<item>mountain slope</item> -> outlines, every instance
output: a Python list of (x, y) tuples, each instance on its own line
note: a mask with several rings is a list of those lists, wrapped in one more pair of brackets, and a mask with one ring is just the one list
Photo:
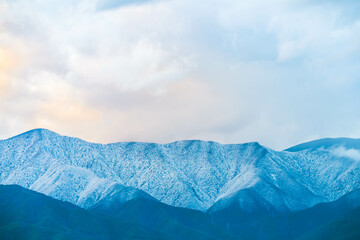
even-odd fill
[(330, 223), (324, 225), (316, 229), (302, 237), (298, 240), (316, 240), (320, 239), (335, 240), (356, 240), (360, 239), (360, 208), (357, 208), (350, 213), (345, 217), (336, 220)]
[(262, 240), (262, 239), (273, 240), (288, 240), (295, 239), (323, 225), (344, 217), (348, 214), (352, 213), (354, 209), (360, 206), (360, 189), (347, 194), (334, 202), (322, 203), (310, 208), (297, 212), (278, 215), (270, 215), (264, 216), (256, 221), (250, 222), (249, 219), (246, 225), (242, 229), (239, 235), (245, 239)]
[(109, 216), (118, 219), (125, 219), (130, 222), (134, 222), (138, 223), (146, 230), (150, 231), (155, 229), (172, 239), (238, 239), (234, 235), (228, 234), (226, 230), (216, 225), (214, 220), (211, 216), (200, 211), (170, 206), (153, 199), (141, 196), (132, 199), (126, 202), (120, 203), (116, 198), (116, 196), (112, 196), (111, 199), (104, 199), (90, 209), (92, 213)]
[(0, 141), (0, 184), (16, 184), (89, 209), (113, 192), (117, 188), (128, 189), (130, 198), (133, 191), (141, 190), (164, 203), (174, 206), (185, 207), (204, 211), (210, 208), (213, 213), (233, 204), (238, 204), (241, 211), (248, 209), (255, 210), (260, 206), (264, 206), (270, 211), (283, 212), (296, 211), (310, 207), (322, 202), (333, 201), (351, 191), (360, 188), (360, 162), (348, 156), (341, 156), (327, 149), (312, 149), (296, 152), (278, 152), (262, 146), (257, 143), (235, 144), (221, 144), (213, 142), (195, 141), (182, 141), (166, 144), (140, 143), (132, 142), (128, 143), (100, 144), (89, 143), (76, 138), (65, 137), (44, 129), (36, 129), (6, 140)]
[(117, 221), (111, 218), (104, 217), (100, 217), (84, 209), (78, 207), (66, 202), (59, 201), (38, 193), (13, 185), (4, 186), (0, 184), (0, 239), (96, 239), (108, 239), (115, 236), (132, 239), (132, 236), (137, 237), (149, 238), (153, 235), (141, 228), (141, 226), (135, 224)]
[[(0, 185), (0, 239), (122, 239), (237, 239), (226, 233), (211, 223), (211, 217), (199, 211), (177, 208), (165, 205), (155, 200), (143, 196), (139, 196), (122, 204), (109, 205), (100, 205), (95, 209), (89, 210), (83, 209), (69, 203), (60, 201), (15, 185)], [(115, 201), (114, 196), (111, 201)]]

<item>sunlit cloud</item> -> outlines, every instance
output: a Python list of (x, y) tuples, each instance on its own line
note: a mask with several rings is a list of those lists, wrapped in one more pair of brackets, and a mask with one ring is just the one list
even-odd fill
[(11, 79), (10, 78), (12, 77), (9, 76), (14, 67), (15, 63), (15, 57), (11, 52), (4, 48), (0, 48), (0, 94), (5, 92), (8, 87), (10, 83)]

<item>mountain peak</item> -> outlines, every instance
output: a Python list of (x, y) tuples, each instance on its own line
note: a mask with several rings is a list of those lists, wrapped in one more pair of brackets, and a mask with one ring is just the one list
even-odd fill
[(57, 133), (48, 129), (42, 128), (37, 128), (30, 130), (22, 134), (57, 134)]
[(13, 138), (25, 137), (28, 138), (37, 138), (42, 139), (47, 138), (51, 137), (50, 138), (58, 136), (60, 136), (59, 134), (53, 131), (47, 129), (41, 128), (37, 128), (25, 132), (14, 137)]

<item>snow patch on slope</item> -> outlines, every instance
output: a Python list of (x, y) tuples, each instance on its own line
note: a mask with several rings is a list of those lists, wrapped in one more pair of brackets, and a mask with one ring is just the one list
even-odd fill
[(65, 165), (56, 165), (54, 164), (36, 181), (30, 186), (31, 190), (37, 191), (60, 200), (67, 201), (82, 207), (88, 207), (93, 205), (105, 196), (106, 196), (108, 189), (116, 183), (105, 179), (99, 178), (92, 172), (86, 169), (82, 168)]
[(216, 200), (216, 201), (222, 198), (233, 196), (235, 194), (239, 191), (243, 189), (245, 189), (253, 187), (260, 179), (260, 178), (257, 173), (258, 170), (251, 164), (246, 165), (242, 166), (240, 168), (239, 174), (222, 187), (220, 194)]

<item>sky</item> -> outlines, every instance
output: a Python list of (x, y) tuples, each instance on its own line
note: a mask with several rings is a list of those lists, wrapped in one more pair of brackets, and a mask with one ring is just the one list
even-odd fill
[(280, 150), (301, 142), (326, 137), (349, 137), (360, 138), (360, 2), (356, 0), (333, 1), (317, 0), (224, 0), (220, 1), (160, 0), (90, 0), (84, 1), (62, 0), (0, 0), (0, 139), (4, 139), (34, 128), (47, 128), (63, 135), (74, 136), (93, 142), (106, 143), (122, 141), (141, 141), (163, 143), (187, 139), (198, 139), (228, 143), (259, 142), (263, 145)]

